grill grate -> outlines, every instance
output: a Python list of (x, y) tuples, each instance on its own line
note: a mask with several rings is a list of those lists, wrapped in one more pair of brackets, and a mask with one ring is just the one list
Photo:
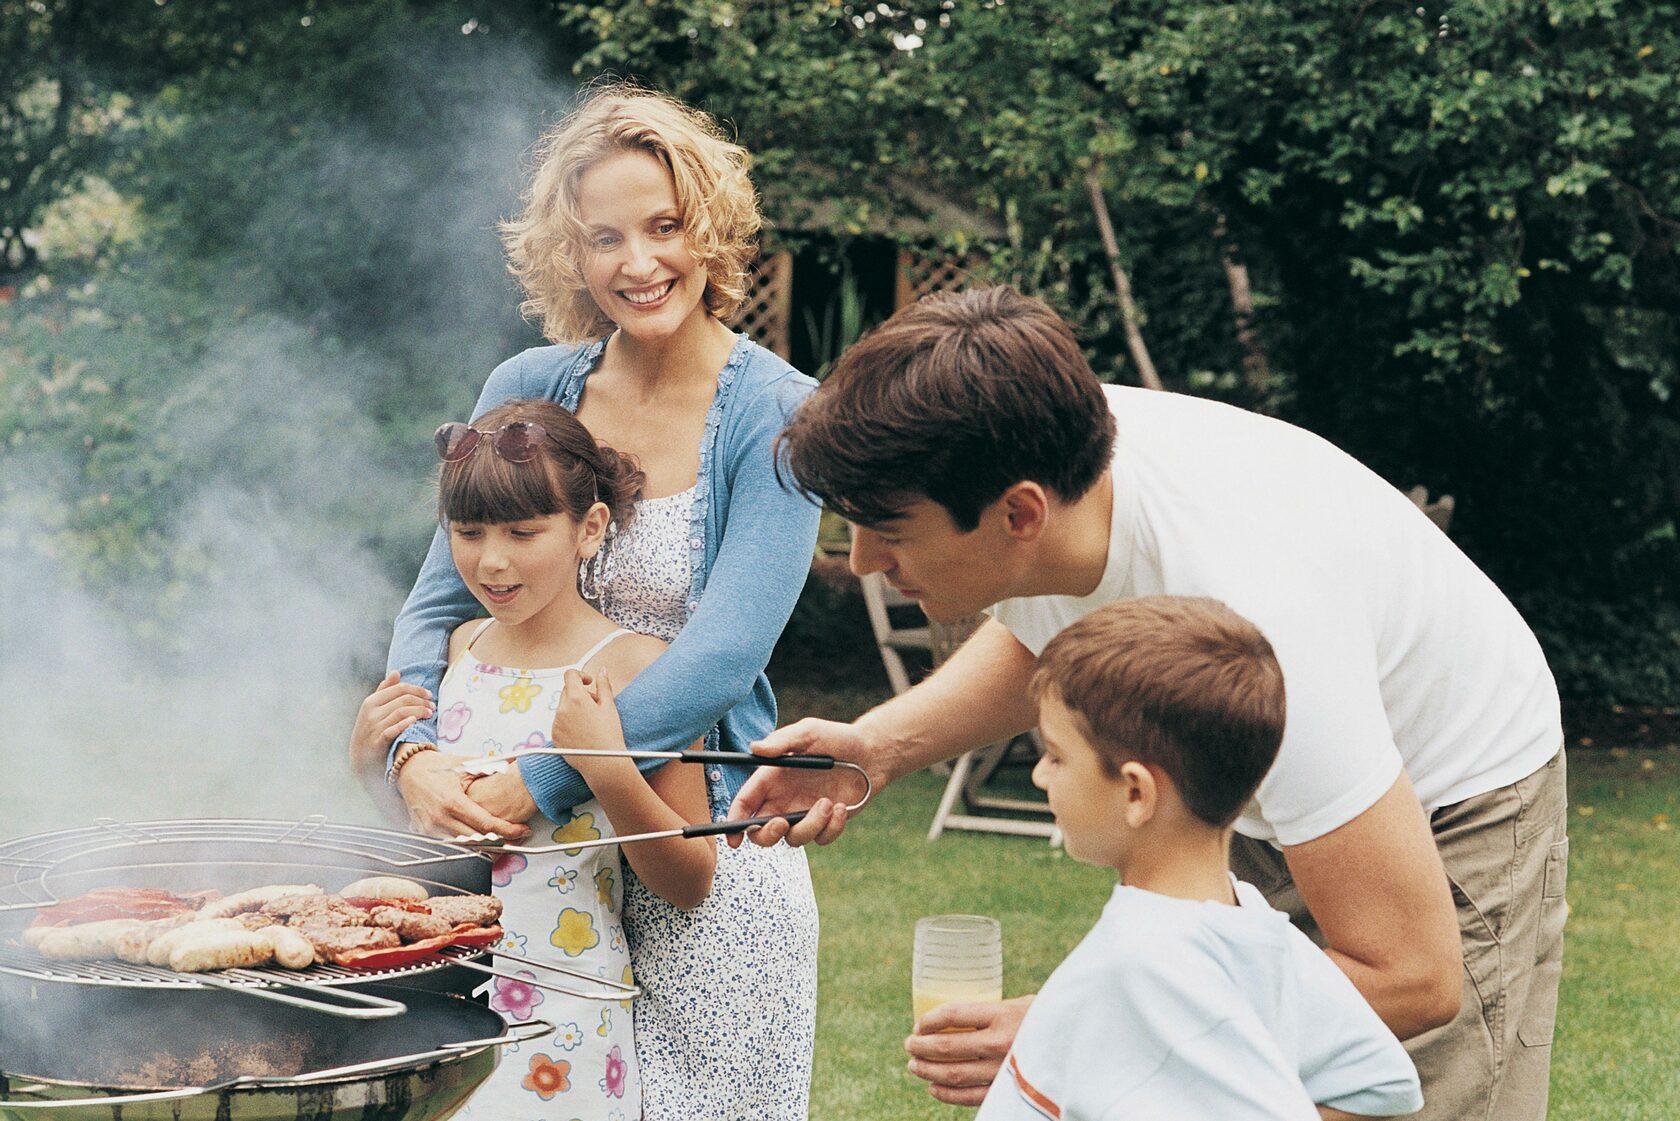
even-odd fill
[(60, 901), (46, 882), (53, 870), (106, 853), (119, 853), (126, 863), (143, 858), (149, 846), (269, 845), (294, 851), (323, 851), (355, 858), (360, 864), (401, 869), (445, 861), (485, 859), (481, 854), (441, 840), (379, 828), (333, 823), (318, 815), (295, 821), (240, 819), (187, 819), (129, 823), (100, 818), (94, 825), (19, 838), (0, 843), (0, 912), (43, 906)]
[[(31, 979), (108, 986), (154, 988), (206, 988), (200, 975), (177, 973), (165, 968), (107, 960), (67, 962), (47, 959), (26, 948), (0, 943), (0, 971)], [(480, 947), (449, 947), (439, 952), (437, 959), (380, 969), (353, 969), (332, 964), (318, 964), (303, 970), (273, 969), (234, 969), (215, 971), (214, 976), (223, 988), (229, 983), (241, 987), (264, 988), (280, 985), (326, 986), (369, 983), (435, 970), (458, 960), (470, 959), (484, 952)]]
[(220, 987), (262, 991), (288, 986), (323, 987), (366, 983), (433, 971), (486, 952), (482, 947), (452, 947), (427, 960), (388, 968), (355, 969), (322, 963), (303, 970), (268, 968), (222, 970), (206, 974), (180, 974), (164, 968), (113, 961), (67, 962), (47, 959), (12, 938), (26, 911), (60, 901), (56, 890), (95, 878), (142, 884), (163, 882), (170, 873), (196, 880), (198, 872), (234, 873), (248, 884), (307, 882), (342, 871), (347, 880), (386, 870), (410, 871), (435, 894), (467, 891), (443, 880), (454, 878), (470, 883), (485, 872), (455, 862), (466, 861), (489, 867), (485, 855), (441, 840), (379, 828), (331, 823), (318, 815), (295, 821), (240, 819), (194, 819), (136, 822), (99, 821), (92, 825), (0, 842), (0, 972), (35, 980), (107, 986), (177, 989)]

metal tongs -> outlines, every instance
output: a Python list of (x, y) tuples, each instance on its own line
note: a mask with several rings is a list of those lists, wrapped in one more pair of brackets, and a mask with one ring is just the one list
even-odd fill
[[(524, 755), (623, 757), (634, 759), (661, 759), (689, 763), (781, 767), (828, 770), (841, 766), (857, 772), (864, 781), (864, 794), (858, 802), (846, 805), (848, 815), (862, 809), (872, 797), (873, 785), (866, 771), (856, 764), (820, 754), (761, 756), (739, 752), (695, 750), (673, 751), (627, 751), (580, 748), (540, 748), (521, 751), (514, 755), (468, 760), (456, 769), (468, 773), (495, 773)], [(808, 811), (687, 825), (681, 828), (530, 847), (507, 842), (497, 833), (470, 833), (453, 836), (450, 840), (487, 853), (541, 854), (676, 837), (686, 838), (746, 832), (782, 818), (792, 825), (804, 819)]]

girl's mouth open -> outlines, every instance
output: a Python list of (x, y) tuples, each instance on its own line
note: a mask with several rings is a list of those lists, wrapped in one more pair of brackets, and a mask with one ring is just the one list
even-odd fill
[(620, 290), (617, 294), (628, 303), (639, 309), (650, 309), (660, 305), (669, 297), (677, 282), (674, 278), (660, 284), (644, 288), (625, 290)]
[(511, 585), (491, 585), (485, 584), (481, 586), (487, 599), (498, 605), (504, 605), (512, 601), (522, 586), (517, 584)]

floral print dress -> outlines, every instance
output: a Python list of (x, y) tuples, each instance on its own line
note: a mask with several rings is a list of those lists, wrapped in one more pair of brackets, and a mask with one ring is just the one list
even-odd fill
[[(506, 1047), (498, 1067), (457, 1116), (482, 1121), (635, 1121), (642, 1116), (640, 1077), (634, 1050), (632, 1003), (568, 997), (533, 984), (533, 980), (586, 989), (589, 983), (498, 958), (496, 966), (523, 979), (495, 978), (483, 988), (493, 1008), (514, 1022), (540, 1018), (557, 1026), (553, 1036)], [(625, 870), (617, 845), (538, 855), (503, 854), (492, 867), (493, 892), (504, 903), (502, 951), (616, 981), (632, 981), (631, 960), (621, 920)], [(612, 640), (630, 632), (618, 629), (571, 666), (549, 669), (521, 669), (483, 664), (468, 647), (442, 678), (438, 699), (440, 749), (476, 757), (509, 756), (546, 743), (566, 670), (581, 669)], [(596, 839), (614, 833), (599, 803), (593, 799), (575, 807), (564, 821), (530, 818), (532, 844)], [(475, 643), (492, 621), (488, 621), (472, 637)]]

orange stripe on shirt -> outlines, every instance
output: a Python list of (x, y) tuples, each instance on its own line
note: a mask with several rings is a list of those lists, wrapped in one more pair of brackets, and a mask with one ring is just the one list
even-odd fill
[(1012, 1052), (1009, 1057), (1009, 1070), (1019, 1092), (1028, 1103), (1048, 1118), (1057, 1119), (1061, 1118), (1061, 1109), (1058, 1104), (1031, 1084), (1024, 1076), (1020, 1070), (1016, 1056)]

